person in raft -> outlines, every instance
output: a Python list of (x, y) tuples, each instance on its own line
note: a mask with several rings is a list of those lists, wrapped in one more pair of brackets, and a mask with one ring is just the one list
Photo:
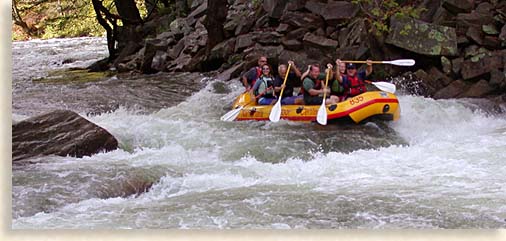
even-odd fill
[[(340, 83), (344, 86), (346, 98), (353, 97), (366, 92), (367, 90), (365, 85), (365, 81), (367, 77), (373, 72), (372, 63), (371, 59), (366, 61), (367, 66), (365, 71), (361, 71), (357, 73), (357, 69), (355, 64), (351, 63), (346, 64), (346, 73), (344, 76), (336, 75), (336, 77)], [(336, 64), (341, 63), (341, 60), (336, 60)]]
[(282, 89), (284, 86), (283, 94), (281, 102), (284, 105), (303, 104), (303, 96), (293, 96), (294, 91), (294, 87), (301, 85), (301, 73), (293, 61), (287, 61), (291, 66), (291, 70), (288, 74), (286, 83), (283, 87), (283, 83), (287, 72), (287, 65), (283, 64), (278, 66), (278, 74), (275, 79), (274, 84), (275, 92), (278, 97)]
[(331, 95), (335, 95), (335, 96), (339, 97), (339, 101), (343, 101), (346, 97), (345, 93), (345, 89), (342, 83), (338, 80), (338, 76), (336, 75), (340, 75), (342, 80), (342, 77), (346, 75), (346, 63), (342, 62), (338, 62), (336, 59), (336, 66), (337, 70), (335, 73), (335, 77), (330, 80), (329, 79), (329, 84), (331, 91)]
[(250, 69), (241, 76), (241, 81), (246, 90), (246, 91), (250, 91), (251, 89), (254, 85), (256, 80), (260, 77), (262, 73), (262, 69), (261, 69), (263, 65), (267, 64), (267, 57), (262, 55), (263, 56), (260, 56), (257, 62), (257, 66), (255, 66)]
[[(308, 66), (308, 70), (302, 75), (303, 80), (304, 98), (304, 103), (307, 105), (318, 105), (322, 104), (323, 100), (323, 94), (325, 90), (327, 96), (329, 96), (325, 101), (325, 104), (334, 104), (338, 102), (339, 98), (336, 96), (330, 96), (330, 89), (328, 87), (324, 89), (326, 74), (320, 72), (320, 67), (316, 64)], [(329, 63), (327, 65), (330, 77), (332, 74), (332, 70), (333, 66)]]
[(267, 64), (266, 64), (262, 66), (262, 73), (260, 77), (256, 80), (255, 84), (252, 89), (255, 96), (260, 97), (258, 100), (258, 104), (263, 105), (268, 105), (273, 104), (276, 100), (276, 98), (274, 88), (274, 78), (271, 73), (271, 69), (269, 65)]

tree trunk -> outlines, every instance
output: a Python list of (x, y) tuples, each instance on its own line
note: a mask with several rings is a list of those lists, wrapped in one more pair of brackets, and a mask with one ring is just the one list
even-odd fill
[(123, 22), (124, 26), (131, 25), (137, 25), (142, 23), (142, 20), (140, 16), (139, 11), (134, 0), (115, 0), (116, 8)]
[(207, 15), (204, 24), (207, 30), (208, 34), (207, 46), (206, 47), (207, 53), (209, 53), (211, 49), (219, 43), (223, 41), (225, 38), (223, 27), (226, 20), (228, 9), (227, 0), (208, 0)]
[[(108, 51), (109, 53), (109, 61), (112, 61), (116, 56), (115, 42), (116, 40), (115, 35), (116, 29), (116, 25), (115, 20), (110, 12), (102, 5), (102, 1), (100, 0), (92, 0), (92, 3), (96, 14), (96, 18), (99, 23), (106, 31)], [(102, 14), (105, 14), (105, 19), (104, 17)], [(108, 21), (112, 23), (109, 25)]]

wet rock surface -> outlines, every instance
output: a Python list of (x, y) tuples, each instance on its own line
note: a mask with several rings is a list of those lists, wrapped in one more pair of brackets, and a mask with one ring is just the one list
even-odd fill
[(12, 156), (13, 164), (23, 163), (18, 161), (25, 158), (43, 155), (73, 156), (78, 157), (89, 156), (96, 153), (114, 150), (118, 147), (118, 141), (106, 130), (94, 124), (72, 111), (64, 110), (57, 110), (45, 114), (27, 119), (13, 125), (12, 128)]

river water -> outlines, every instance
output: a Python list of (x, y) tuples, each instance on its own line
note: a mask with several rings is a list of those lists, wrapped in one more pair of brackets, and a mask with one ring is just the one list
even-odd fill
[[(286, 122), (223, 122), (219, 120), (242, 89), (238, 81), (219, 82), (197, 74), (165, 74), (129, 77), (113, 76), (99, 82), (66, 84), (31, 82), (53, 70), (85, 66), (107, 55), (105, 40), (97, 38), (72, 39), (19, 42), (13, 43), (13, 122), (53, 109), (71, 109), (111, 132), (119, 141), (120, 149), (83, 158), (49, 156), (32, 159), (36, 164), (12, 168), (12, 227), (16, 229), (88, 228), (205, 228), (218, 229), (241, 228), (306, 229), (325, 228), (506, 228), (506, 116), (501, 108), (491, 108), (482, 100), (437, 100), (400, 93), (401, 119), (396, 122), (376, 122), (359, 125), (325, 126)], [(154, 182), (149, 191), (138, 195), (125, 196), (121, 193), (129, 187)], [(193, 83), (191, 87), (181, 87), (184, 81)]]

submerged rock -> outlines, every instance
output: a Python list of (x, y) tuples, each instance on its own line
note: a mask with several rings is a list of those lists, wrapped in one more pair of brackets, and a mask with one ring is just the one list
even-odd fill
[(62, 156), (68, 155), (78, 157), (88, 156), (103, 151), (110, 151), (118, 148), (118, 141), (106, 130), (85, 119), (74, 112), (66, 110), (57, 110), (45, 114), (27, 119), (13, 125), (12, 128), (12, 153), (13, 165), (23, 158), (52, 154)]

